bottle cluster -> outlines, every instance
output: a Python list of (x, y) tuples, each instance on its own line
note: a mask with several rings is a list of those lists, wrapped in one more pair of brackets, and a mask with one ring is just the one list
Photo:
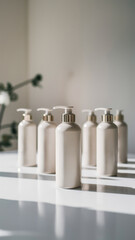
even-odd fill
[[(117, 110), (115, 118), (111, 113), (112, 108), (97, 108), (94, 110), (86, 109), (81, 112), (88, 112), (88, 119), (83, 125), (82, 130), (75, 122), (75, 115), (72, 111), (73, 107), (57, 106), (52, 109), (42, 108), (36, 109), (39, 111), (44, 111), (43, 117), (38, 126), (38, 157), (36, 160), (36, 125), (32, 122), (31, 109), (18, 109), (18, 111), (24, 111), (23, 118), (18, 127), (18, 167), (26, 166), (27, 167), (37, 165), (39, 174), (50, 173), (56, 173), (56, 186), (63, 188), (75, 188), (80, 186), (81, 182), (81, 166), (89, 167), (90, 166), (97, 166), (97, 177), (108, 176), (117, 176), (117, 162), (126, 163), (127, 161), (127, 125), (124, 121), (124, 117), (121, 110)], [(56, 109), (64, 109), (64, 113), (62, 115), (62, 121), (57, 127), (54, 122), (54, 118), (51, 112)], [(104, 113), (101, 118), (101, 122), (97, 124), (95, 112), (103, 109)]]

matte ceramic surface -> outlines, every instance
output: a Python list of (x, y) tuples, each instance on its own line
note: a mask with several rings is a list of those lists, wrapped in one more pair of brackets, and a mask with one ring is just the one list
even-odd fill
[(43, 239), (52, 240), (58, 239), (69, 240), (135, 240), (135, 157), (128, 157), (128, 164), (118, 164), (118, 177), (107, 177), (100, 179), (96, 179), (96, 168), (92, 167), (86, 168), (82, 170), (82, 187), (77, 189), (62, 189), (56, 188), (55, 181), (55, 174), (50, 174), (38, 175), (36, 167), (27, 168), (23, 167), (21, 172), (18, 172), (17, 167), (17, 153), (2, 153), (0, 156), (0, 239), (21, 240), (32, 240), (34, 239), (45, 240)]
[(96, 166), (96, 137), (97, 123), (95, 123), (91, 121), (88, 121), (83, 124), (82, 133), (82, 156), (83, 166)]
[(38, 167), (39, 173), (55, 173), (55, 132), (56, 126), (53, 122), (41, 121), (38, 127)]
[(75, 188), (80, 186), (80, 174), (81, 154), (80, 148), (81, 144), (81, 130), (80, 128), (77, 124), (73, 123), (69, 123), (63, 122), (57, 126), (56, 131), (56, 183), (58, 187), (65, 188)]
[(121, 121), (114, 121), (114, 123), (118, 128), (118, 162), (125, 163), (127, 162), (127, 153), (128, 141), (127, 143), (128, 133), (127, 124), (125, 122)]
[(117, 126), (114, 124), (110, 122), (102, 122), (98, 125), (97, 130), (97, 175), (98, 177), (107, 176), (112, 176), (117, 175), (117, 163), (118, 145), (118, 133)]
[(18, 165), (19, 167), (26, 166), (32, 166), (36, 165), (36, 125), (33, 123), (35, 122), (29, 121), (24, 120), (20, 122), (18, 126)]

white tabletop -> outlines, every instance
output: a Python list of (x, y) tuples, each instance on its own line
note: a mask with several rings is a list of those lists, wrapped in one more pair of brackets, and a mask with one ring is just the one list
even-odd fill
[(96, 169), (93, 167), (82, 170), (82, 188), (80, 189), (69, 190), (56, 188), (55, 183), (55, 175), (37, 175), (37, 167), (29, 168), (23, 168), (19, 173), (17, 167), (17, 153), (2, 153), (0, 156), (0, 239), (20, 240), (35, 239), (39, 240), (42, 239), (53, 240), (57, 239), (72, 240), (126, 240), (135, 239), (135, 158), (132, 157), (128, 159), (128, 164), (119, 164), (118, 177), (110, 177), (102, 179), (96, 179)]

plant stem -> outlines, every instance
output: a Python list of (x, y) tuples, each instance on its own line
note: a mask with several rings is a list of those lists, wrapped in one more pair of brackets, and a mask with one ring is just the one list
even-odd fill
[(19, 84), (15, 85), (12, 89), (13, 91), (28, 84), (32, 82), (33, 79), (28, 79), (30, 80), (27, 80)]
[(0, 117), (0, 128), (1, 130), (2, 121), (4, 113), (6, 107), (3, 103), (1, 106)]

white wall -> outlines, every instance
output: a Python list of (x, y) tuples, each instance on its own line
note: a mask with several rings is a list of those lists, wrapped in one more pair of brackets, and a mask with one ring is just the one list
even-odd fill
[[(125, 118), (129, 125), (129, 152), (135, 153), (135, 130), (134, 125), (135, 119), (134, 108), (131, 112), (131, 106), (134, 105), (135, 97), (134, 91), (135, 87), (134, 74), (135, 76), (135, 33), (134, 29), (135, 15), (135, 0), (11, 0), (0, 0), (0, 82), (11, 82), (15, 84), (20, 82), (27, 78), (27, 76), (31, 77), (38, 72), (44, 75), (43, 89), (28, 87), (18, 90), (19, 96), (19, 101), (11, 104), (7, 109), (4, 118), (4, 123), (8, 123), (22, 118), (16, 112), (16, 108), (24, 106), (31, 106), (35, 111), (38, 106), (52, 106), (58, 104), (74, 105), (77, 113), (77, 120), (80, 124), (85, 120), (85, 116), (81, 116), (81, 109), (88, 107), (93, 108), (99, 106), (112, 106), (114, 109), (122, 107), (125, 111)], [(33, 112), (37, 124), (42, 115)], [(56, 116), (57, 123), (59, 119), (59, 112)]]
[[(125, 109), (125, 118), (129, 125), (129, 152), (135, 153), (135, 114), (131, 107), (134, 106), (135, 98), (135, 83), (134, 79), (135, 73), (135, 33), (134, 29), (135, 17), (135, 0), (42, 0), (29, 0), (28, 15), (29, 16), (28, 23), (29, 29), (28, 33), (29, 51), (29, 77), (40, 71), (44, 76), (43, 89), (39, 94), (39, 90), (31, 88), (29, 92), (29, 105), (34, 109), (40, 106), (51, 106), (59, 104), (75, 105), (77, 116), (77, 121), (80, 123), (86, 119), (81, 116), (81, 109), (91, 107), (91, 108), (105, 106), (113, 107), (113, 109), (120, 108)], [(40, 116), (35, 113), (33, 115), (38, 123)]]
[[(8, 82), (10, 82), (14, 85), (26, 79), (27, 75), (27, 0), (0, 0), (0, 82), (3, 82), (5, 84)], [(18, 90), (19, 98), (18, 102), (12, 102), (9, 107), (7, 107), (4, 117), (4, 124), (12, 122), (12, 121), (20, 119), (16, 112), (16, 108), (23, 106), (28, 106), (28, 88), (22, 88), (24, 89)]]

